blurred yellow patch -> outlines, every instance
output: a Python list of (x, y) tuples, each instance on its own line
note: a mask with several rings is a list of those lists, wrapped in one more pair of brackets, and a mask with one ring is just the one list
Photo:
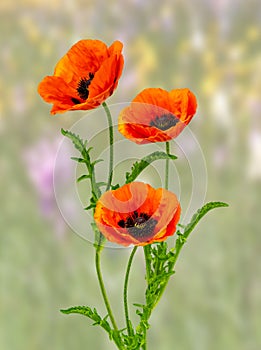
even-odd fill
[(29, 15), (25, 15), (20, 18), (20, 22), (21, 26), (25, 33), (28, 38), (32, 41), (36, 42), (40, 39), (41, 35), (40, 34), (39, 29), (36, 24), (36, 23)]
[(260, 37), (260, 28), (256, 27), (257, 26), (252, 26), (248, 28), (246, 32), (246, 36), (248, 40), (255, 41), (259, 39)]

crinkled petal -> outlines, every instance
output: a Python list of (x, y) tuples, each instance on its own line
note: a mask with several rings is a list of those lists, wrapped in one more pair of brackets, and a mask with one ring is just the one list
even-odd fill
[(38, 91), (41, 97), (46, 101), (54, 104), (53, 108), (52, 113), (61, 112), (65, 111), (71, 108), (74, 104), (72, 101), (72, 97), (78, 98), (75, 92), (62, 78), (53, 76), (46, 76), (43, 80), (38, 87)]
[(108, 59), (108, 51), (106, 45), (102, 42), (98, 40), (81, 40), (71, 47), (71, 48), (67, 53), (58, 63), (55, 68), (54, 75), (59, 76), (63, 79), (69, 84), (76, 86), (80, 78), (88, 77), (89, 72), (96, 72), (99, 68), (104, 60)]

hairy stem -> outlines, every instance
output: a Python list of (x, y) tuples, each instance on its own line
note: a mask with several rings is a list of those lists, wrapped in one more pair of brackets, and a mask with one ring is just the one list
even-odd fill
[[(167, 157), (166, 161), (165, 170), (165, 189), (168, 189), (169, 181), (169, 160)], [(168, 142), (166, 142), (166, 154), (170, 154), (170, 143)]]
[(109, 146), (110, 144), (109, 153), (109, 169), (107, 185), (106, 190), (107, 191), (110, 189), (112, 181), (113, 173), (113, 161), (114, 163), (113, 154), (113, 145), (114, 141), (113, 128), (113, 124), (111, 114), (109, 108), (105, 102), (103, 102), (102, 105), (106, 113), (107, 118), (109, 127)]
[(146, 245), (143, 247), (145, 260), (146, 268), (146, 276), (147, 284), (149, 283), (150, 275), (150, 257), (149, 259), (151, 252), (151, 247), (150, 245)]
[(105, 305), (110, 319), (114, 330), (118, 332), (118, 328), (113, 315), (111, 307), (109, 301), (106, 291), (102, 275), (101, 271), (100, 260), (101, 247), (99, 244), (96, 249), (96, 253), (95, 260), (96, 270), (100, 288)]
[(132, 251), (130, 255), (127, 267), (124, 284), (124, 307), (125, 317), (128, 334), (130, 337), (132, 333), (131, 323), (130, 323), (128, 307), (128, 285), (130, 269), (132, 264), (133, 258), (137, 250), (138, 246), (135, 246)]

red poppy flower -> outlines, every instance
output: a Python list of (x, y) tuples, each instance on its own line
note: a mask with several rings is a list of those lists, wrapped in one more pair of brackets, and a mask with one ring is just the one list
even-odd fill
[(111, 96), (117, 86), (123, 68), (122, 43), (116, 40), (109, 48), (102, 42), (98, 40), (81, 40), (75, 44), (57, 64), (54, 71), (54, 75), (45, 77), (39, 85), (38, 91), (42, 98), (47, 102), (54, 103), (50, 114), (62, 113), (69, 110), (86, 110), (96, 108), (110, 96)]
[(115, 190), (105, 192), (100, 198), (95, 209), (94, 218), (98, 228), (106, 238), (110, 241), (126, 246), (131, 244), (143, 246), (155, 242), (159, 242), (165, 240), (168, 236), (173, 235), (176, 229), (176, 225), (179, 220), (181, 208), (178, 200), (175, 194), (162, 188), (154, 189), (148, 184), (141, 182), (133, 182)]
[(151, 142), (165, 142), (174, 138), (177, 137), (184, 128), (190, 121), (196, 112), (197, 104), (195, 95), (188, 88), (180, 89), (176, 89), (169, 92), (159, 88), (149, 88), (144, 90), (135, 97), (129, 106), (122, 110), (119, 117), (119, 130), (125, 137), (138, 144), (143, 144)]

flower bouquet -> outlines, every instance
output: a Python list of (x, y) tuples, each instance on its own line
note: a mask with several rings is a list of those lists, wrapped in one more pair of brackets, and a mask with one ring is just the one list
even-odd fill
[[(159, 88), (147, 88), (140, 92), (120, 113), (118, 119), (118, 130), (128, 140), (139, 145), (150, 143), (165, 142), (165, 151), (155, 151), (134, 163), (130, 171), (126, 173), (124, 184), (113, 183), (114, 167), (114, 132), (110, 110), (105, 101), (111, 96), (116, 88), (123, 69), (122, 42), (116, 41), (109, 47), (99, 40), (81, 40), (73, 46), (56, 65), (53, 76), (46, 76), (39, 85), (38, 92), (45, 101), (53, 104), (51, 114), (80, 110), (89, 110), (103, 106), (108, 120), (109, 146), (109, 166), (107, 178), (101, 182), (97, 182), (95, 174), (100, 159), (92, 159), (92, 148), (88, 147), (88, 143), (71, 131), (62, 129), (62, 134), (70, 139), (79, 153), (79, 157), (72, 158), (86, 167), (86, 173), (80, 176), (77, 181), (88, 180), (92, 189), (89, 204), (85, 209), (92, 212), (93, 221), (91, 225), (94, 237), (95, 263), (98, 281), (107, 312), (107, 315), (100, 315), (96, 308), (85, 306), (77, 306), (61, 310), (65, 314), (77, 313), (87, 317), (105, 330), (118, 349), (147, 349), (147, 333), (150, 326), (149, 321), (152, 312), (160, 300), (171, 277), (174, 273), (177, 260), (184, 245), (192, 231), (204, 215), (211, 209), (228, 206), (222, 202), (211, 202), (206, 204), (196, 212), (189, 223), (183, 226), (179, 222), (182, 208), (176, 195), (169, 190), (169, 166), (177, 157), (171, 153), (171, 140), (177, 137), (188, 124), (196, 113), (197, 103), (196, 97), (188, 88), (174, 89), (169, 91)], [(126, 268), (123, 290), (125, 325), (119, 325), (112, 310), (105, 286), (101, 270), (101, 253), (107, 241), (123, 246), (131, 246), (132, 250)], [(146, 286), (144, 302), (134, 304), (139, 320), (138, 324), (134, 324), (130, 317), (128, 300), (129, 278), (134, 256), (138, 249), (142, 249), (144, 253)], [(165, 176), (163, 188), (153, 188), (150, 184), (137, 180), (144, 169), (153, 162), (160, 159), (165, 161)], [(172, 246), (167, 242), (167, 238), (175, 234), (176, 239)]]

